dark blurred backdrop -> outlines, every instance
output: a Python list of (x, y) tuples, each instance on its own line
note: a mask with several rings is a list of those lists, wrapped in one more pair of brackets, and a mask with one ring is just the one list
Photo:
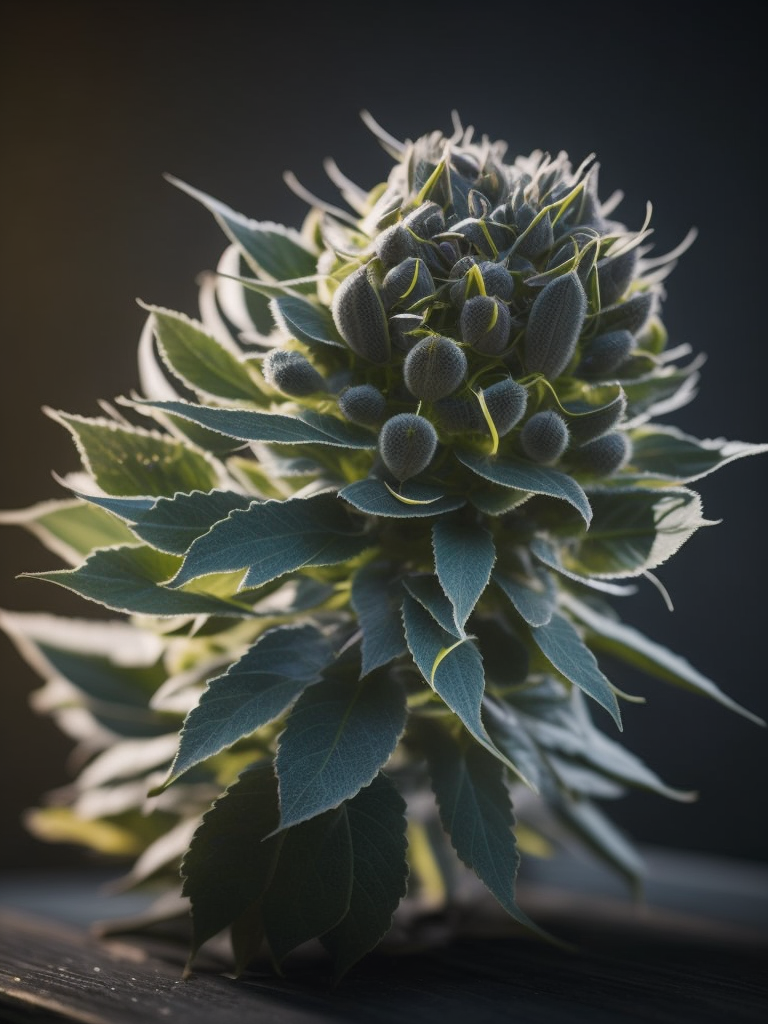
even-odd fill
[[(322, 170), (322, 158), (333, 156), (347, 175), (368, 188), (386, 176), (392, 163), (359, 119), (364, 108), (401, 140), (438, 128), (450, 134), (452, 108), (479, 133), (509, 141), (510, 154), (565, 149), (576, 163), (594, 151), (601, 164), (601, 195), (623, 188), (622, 220), (639, 228), (647, 199), (653, 203), (656, 253), (668, 252), (695, 225), (700, 236), (669, 279), (664, 314), (673, 344), (688, 342), (708, 355), (697, 400), (667, 420), (698, 436), (767, 442), (763, 162), (766, 141), (760, 44), (746, 4), (574, 4), (265, 5), (218, 0), (216, 4), (5, 0), (0, 59), (2, 123), (0, 190), (3, 479), (0, 508), (16, 508), (65, 494), (50, 476), (77, 468), (70, 436), (40, 412), (43, 404), (86, 415), (99, 414), (98, 402), (137, 387), (135, 348), (144, 317), (135, 298), (197, 315), (195, 275), (214, 266), (225, 241), (210, 216), (161, 177), (168, 171), (253, 217), (298, 225), (307, 208), (285, 185), (281, 174), (290, 168), (309, 189), (335, 202), (337, 196)], [(671, 614), (649, 584), (621, 606), (626, 619), (687, 657), (738, 701), (768, 718), (765, 660), (766, 487), (768, 455), (733, 464), (698, 484), (706, 516), (722, 524), (699, 531), (659, 574), (676, 604)], [(764, 788), (768, 772), (768, 732), (712, 703), (661, 684), (626, 677), (621, 682), (648, 695), (647, 706), (626, 708), (624, 741), (674, 786), (700, 790), (696, 805), (679, 805), (654, 796), (634, 795), (613, 805), (613, 817), (638, 842), (759, 860), (768, 858)], [(45, 846), (24, 833), (20, 812), (67, 779), (68, 742), (26, 703), (38, 681), (1, 634), (1, 867), (49, 867), (82, 863), (79, 850)], [(0, 608), (89, 615), (93, 607), (46, 583), (14, 579), (19, 572), (59, 567), (60, 563), (17, 527), (0, 532)]]

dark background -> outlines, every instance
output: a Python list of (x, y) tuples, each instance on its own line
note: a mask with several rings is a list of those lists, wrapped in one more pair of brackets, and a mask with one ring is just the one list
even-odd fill
[[(359, 119), (364, 108), (400, 140), (451, 126), (452, 108), (480, 134), (509, 141), (509, 157), (537, 148), (568, 151), (575, 164), (594, 151), (601, 164), (601, 195), (624, 189), (619, 215), (631, 227), (640, 227), (647, 199), (653, 202), (656, 254), (671, 250), (694, 224), (700, 236), (669, 279), (664, 315), (673, 344), (688, 342), (708, 355), (697, 400), (667, 420), (698, 436), (768, 442), (766, 411), (764, 104), (758, 34), (743, 3), (703, 9), (700, 5), (545, 4), (276, 6), (219, 0), (216, 4), (5, 1), (2, 22), (2, 156), (0, 184), (3, 487), (0, 508), (18, 508), (64, 494), (50, 475), (78, 467), (69, 435), (40, 412), (43, 405), (97, 416), (98, 403), (138, 386), (134, 352), (144, 317), (134, 298), (197, 315), (195, 275), (214, 266), (225, 243), (212, 217), (161, 177), (168, 171), (255, 218), (298, 226), (307, 208), (281, 180), (289, 168), (316, 194), (338, 200), (321, 164), (328, 155), (366, 189), (387, 176), (392, 163)], [(685, 656), (737, 700), (768, 718), (765, 678), (766, 458), (740, 461), (693, 486), (703, 495), (705, 516), (723, 523), (698, 532), (658, 574), (676, 602), (671, 615), (649, 584), (622, 605), (624, 618)], [(694, 806), (639, 793), (612, 805), (613, 818), (640, 842), (762, 861), (768, 859), (764, 790), (768, 766), (768, 732), (702, 698), (627, 674), (616, 682), (649, 697), (646, 707), (626, 707), (624, 741), (674, 786), (700, 790)], [(20, 812), (67, 779), (68, 742), (26, 703), (38, 680), (1, 635), (0, 783), (2, 787), (0, 867), (42, 867), (81, 864), (79, 850), (42, 845), (23, 831)], [(89, 615), (93, 607), (48, 584), (15, 578), (18, 573), (59, 567), (58, 560), (17, 527), (0, 532), (0, 608)]]

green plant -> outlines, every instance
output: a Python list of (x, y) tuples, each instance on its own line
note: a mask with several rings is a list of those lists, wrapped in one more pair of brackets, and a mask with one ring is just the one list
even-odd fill
[[(121, 396), (98, 419), (47, 409), (74, 437), (83, 470), (62, 480), (72, 496), (2, 516), (31, 530), (71, 567), (35, 574), (121, 615), (108, 621), (3, 613), (2, 625), (47, 682), (36, 698), (82, 746), (84, 765), (65, 802), (35, 809), (29, 824), (39, 835), (138, 858), (125, 884), (182, 880), (191, 908), (192, 958), (205, 942), (229, 927), (238, 971), (265, 947), (277, 967), (301, 943), (319, 936), (339, 977), (385, 936), (405, 891), (434, 890), (445, 841), (515, 919), (536, 930), (515, 899), (519, 844), (539, 850), (546, 838), (513, 817), (512, 796), (522, 786), (538, 794), (556, 818), (635, 885), (640, 861), (596, 804), (596, 795), (634, 786), (685, 801), (647, 766), (594, 726), (590, 708), (620, 728), (622, 694), (596, 660), (607, 654), (753, 718), (694, 667), (622, 622), (610, 601), (634, 590), (623, 580), (652, 575), (705, 522), (693, 481), (768, 445), (696, 439), (656, 420), (692, 399), (701, 363), (683, 346), (669, 348), (660, 316), (664, 281), (679, 253), (651, 259), (648, 224), (630, 231), (598, 197), (597, 163), (537, 152), (505, 163), (505, 147), (460, 127), (400, 145), (365, 117), (395, 164), (385, 183), (365, 192), (328, 165), (350, 213), (304, 195), (311, 207), (300, 231), (247, 218), (184, 183), (171, 179), (213, 214), (229, 240), (215, 273), (201, 279), (200, 320), (150, 304), (139, 348), (140, 392)], [(432, 790), (442, 829), (421, 810)]]

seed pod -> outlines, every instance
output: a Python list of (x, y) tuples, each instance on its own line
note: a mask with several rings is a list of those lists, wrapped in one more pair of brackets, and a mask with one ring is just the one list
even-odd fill
[(351, 386), (344, 390), (338, 399), (339, 408), (347, 420), (362, 426), (374, 426), (381, 422), (384, 418), (386, 410), (386, 401), (383, 394), (375, 387), (369, 384)]
[(485, 421), (476, 398), (464, 398), (453, 396), (438, 400), (434, 406), (438, 419), (439, 426), (448, 433), (459, 434), (475, 432), (481, 429)]
[(520, 436), (520, 443), (525, 454), (534, 462), (549, 464), (557, 462), (567, 448), (569, 440), (569, 433), (568, 428), (563, 418), (554, 411), (548, 410), (535, 413), (523, 426)]
[(449, 395), (456, 390), (465, 378), (467, 371), (467, 360), (465, 354), (453, 340), (443, 336), (435, 335), (421, 339), (410, 351), (406, 357), (403, 366), (403, 374), (406, 385), (411, 393), (417, 398), (429, 401), (434, 401)]
[(356, 354), (374, 363), (383, 364), (390, 359), (390, 342), (387, 318), (377, 285), (377, 277), (371, 265), (367, 264), (354, 271), (344, 279), (334, 293), (331, 310), (334, 322), (342, 337)]
[(462, 339), (466, 343), (471, 345), (478, 352), (488, 355), (498, 355), (507, 347), (510, 333), (511, 318), (508, 307), (496, 297), (477, 295), (464, 302), (459, 319), (459, 327)]
[(385, 308), (389, 310), (398, 303), (406, 308), (421, 300), (435, 293), (435, 285), (431, 274), (423, 260), (409, 257), (388, 272), (384, 278), (381, 293)]
[(487, 258), (495, 256), (498, 249), (503, 248), (512, 242), (513, 236), (507, 227), (490, 220), (469, 217), (450, 227), (450, 231), (463, 236), (473, 247), (477, 253)]
[(424, 417), (411, 413), (399, 413), (387, 420), (382, 427), (379, 436), (379, 452), (383, 461), (395, 478), (402, 481), (420, 473), (429, 465), (437, 449), (438, 437), (432, 424)]
[(403, 221), (404, 226), (421, 239), (428, 239), (445, 230), (445, 218), (441, 207), (436, 202), (426, 201), (406, 216)]
[(268, 384), (288, 395), (295, 397), (307, 396), (317, 392), (327, 390), (327, 382), (303, 354), (295, 350), (273, 349), (265, 357), (262, 363), (263, 375)]
[(531, 308), (525, 336), (525, 361), (528, 372), (540, 372), (550, 379), (555, 379), (563, 373), (573, 356), (586, 313), (587, 305), (586, 295), (577, 274), (572, 271), (547, 283), (535, 299)]
[(577, 371), (581, 376), (591, 378), (600, 378), (611, 375), (626, 359), (634, 345), (634, 338), (628, 330), (617, 330), (602, 334), (592, 339), (585, 345)]
[[(515, 251), (521, 255), (534, 260), (550, 249), (554, 243), (553, 229), (549, 213), (547, 213), (525, 237), (516, 246)], [(520, 234), (526, 230), (538, 214), (528, 203), (523, 203), (518, 210), (515, 218)]]
[(626, 411), (627, 399), (625, 394), (622, 390), (617, 398), (606, 405), (598, 408), (592, 408), (586, 403), (568, 403), (567, 412), (572, 413), (584, 413), (584, 415), (570, 417), (568, 421), (572, 442), (581, 445), (591, 441), (605, 434), (616, 426), (620, 421)]
[(376, 254), (387, 271), (409, 257), (415, 255), (418, 244), (411, 234), (400, 222), (386, 229), (377, 236), (375, 244)]
[(619, 301), (628, 288), (634, 277), (637, 265), (638, 255), (638, 249), (636, 247), (616, 257), (607, 256), (597, 262), (597, 271), (601, 305), (604, 307), (613, 305)]
[(656, 298), (655, 293), (651, 291), (646, 291), (635, 294), (623, 302), (602, 309), (597, 321), (599, 333), (616, 330), (627, 330), (635, 337), (642, 331), (655, 308)]
[(606, 476), (618, 470), (629, 461), (632, 451), (632, 443), (627, 434), (617, 431), (613, 431), (587, 443), (572, 452), (570, 461), (575, 468), (596, 476)]
[(484, 261), (478, 264), (484, 283), (487, 295), (497, 297), (504, 302), (509, 302), (513, 298), (514, 290), (514, 283), (506, 267), (500, 263), (489, 261)]
[(504, 436), (521, 420), (526, 410), (528, 394), (527, 389), (515, 381), (511, 377), (493, 384), (483, 391), (483, 396), (489, 413), (499, 436)]

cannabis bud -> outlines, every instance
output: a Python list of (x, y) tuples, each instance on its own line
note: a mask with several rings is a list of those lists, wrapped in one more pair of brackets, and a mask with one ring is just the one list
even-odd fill
[(68, 566), (29, 575), (58, 584), (116, 613), (109, 621), (4, 613), (2, 625), (47, 681), (36, 701), (81, 743), (83, 767), (65, 802), (36, 809), (29, 821), (38, 835), (138, 857), (124, 884), (181, 886), (173, 913), (191, 916), (191, 960), (204, 943), (229, 928), (237, 972), (265, 952), (277, 966), (303, 942), (319, 938), (340, 977), (383, 938), (405, 893), (435, 892), (435, 864), (448, 864), (443, 846), (476, 874), (513, 918), (535, 931), (514, 893), (520, 850), (543, 843), (535, 819), (515, 821), (513, 799), (525, 788), (627, 880), (639, 882), (639, 860), (598, 807), (599, 796), (636, 786), (676, 800), (689, 800), (596, 726), (620, 729), (623, 694), (605, 674), (599, 660), (606, 653), (754, 719), (698, 670), (620, 620), (614, 602), (676, 552), (705, 521), (692, 482), (741, 457), (768, 451), (768, 444), (698, 440), (658, 420), (692, 399), (701, 363), (682, 346), (669, 348), (660, 317), (662, 284), (679, 254), (649, 258), (648, 224), (634, 231), (611, 217), (616, 203), (598, 196), (598, 165), (539, 152), (506, 160), (506, 147), (460, 126), (400, 144), (364, 115), (394, 163), (386, 181), (368, 192), (329, 166), (349, 212), (301, 192), (310, 208), (300, 230), (246, 217), (178, 180), (170, 179), (211, 212), (228, 238), (216, 272), (201, 279), (200, 320), (150, 304), (139, 348), (140, 391), (122, 395), (99, 418), (48, 410), (74, 437), (83, 470), (64, 479), (68, 497), (2, 516), (33, 531)]

